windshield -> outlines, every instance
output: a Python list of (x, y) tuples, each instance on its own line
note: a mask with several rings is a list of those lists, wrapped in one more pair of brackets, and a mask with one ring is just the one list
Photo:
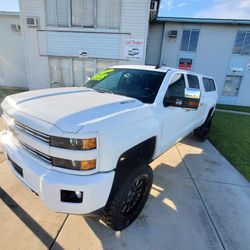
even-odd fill
[(121, 69), (109, 68), (94, 76), (89, 80), (81, 86), (94, 89), (97, 90), (95, 91), (112, 93), (126, 96), (130, 97), (135, 98), (145, 103), (153, 103), (166, 73), (160, 72), (132, 69)]

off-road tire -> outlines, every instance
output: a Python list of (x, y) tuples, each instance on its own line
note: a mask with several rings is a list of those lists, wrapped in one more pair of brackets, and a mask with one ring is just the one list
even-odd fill
[[(119, 170), (116, 174), (114, 182), (109, 199), (104, 209), (102, 219), (108, 226), (114, 230), (119, 231), (123, 230), (131, 224), (137, 217), (142, 210), (147, 200), (152, 186), (153, 178), (153, 172), (151, 168), (147, 165), (136, 165), (128, 167), (125, 166)], [(138, 184), (142, 183), (139, 190), (136, 191)], [(134, 193), (136, 198), (130, 200)], [(127, 211), (130, 207), (132, 211)], [(140, 194), (136, 194), (137, 191), (141, 193)], [(132, 206), (134, 203), (134, 207)]]
[(209, 132), (211, 127), (212, 121), (212, 117), (209, 118), (198, 128), (194, 130), (194, 135), (198, 140), (202, 142), (206, 141), (206, 140), (208, 137)]

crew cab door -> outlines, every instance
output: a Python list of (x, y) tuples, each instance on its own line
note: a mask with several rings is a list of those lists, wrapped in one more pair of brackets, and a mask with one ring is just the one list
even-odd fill
[[(161, 111), (162, 125), (160, 149), (161, 153), (165, 151), (186, 136), (194, 129), (194, 123), (193, 119), (197, 115), (191, 112), (197, 112), (197, 107), (199, 104), (200, 96), (196, 97), (196, 92), (200, 94), (200, 90), (189, 90), (188, 88), (187, 79), (184, 73), (174, 73), (170, 79), (169, 84), (163, 99), (163, 103)], [(188, 95), (188, 90), (191, 95), (189, 96), (194, 96), (196, 98), (186, 98)], [(190, 100), (189, 104), (186, 103)], [(191, 108), (186, 108), (189, 106)], [(194, 105), (194, 107), (191, 106)]]
[(196, 89), (200, 91), (201, 91), (200, 100), (199, 105), (196, 110), (189, 110), (187, 109), (189, 113), (189, 119), (190, 123), (189, 124), (192, 128), (196, 128), (201, 125), (202, 121), (203, 121), (205, 112), (204, 97), (204, 91), (202, 87), (202, 84), (199, 79), (197, 75), (191, 73), (187, 73), (186, 75), (186, 79), (188, 87), (188, 88), (192, 89)]

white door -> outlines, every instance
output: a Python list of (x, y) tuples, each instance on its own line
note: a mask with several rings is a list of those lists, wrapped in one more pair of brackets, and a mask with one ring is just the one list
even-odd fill
[[(199, 126), (203, 120), (206, 108), (204, 100), (205, 97), (202, 91), (200, 98), (200, 102), (198, 108), (195, 110), (188, 110), (189, 114), (190, 124), (189, 122), (190, 129), (195, 127), (195, 128)], [(203, 83), (200, 83), (198, 78), (197, 76), (190, 73), (186, 75), (187, 77), (188, 88), (199, 90), (201, 91), (201, 84)]]
[[(161, 153), (165, 151), (180, 140), (187, 135), (187, 132), (190, 128), (190, 123), (191, 121), (189, 112), (183, 108), (179, 107), (168, 106), (164, 105), (167, 107), (163, 107), (161, 113), (162, 121), (163, 125), (162, 129), (161, 144), (160, 149)], [(165, 96), (173, 96), (177, 97), (184, 98), (185, 89), (187, 85), (184, 74), (177, 74), (173, 75), (166, 93)]]

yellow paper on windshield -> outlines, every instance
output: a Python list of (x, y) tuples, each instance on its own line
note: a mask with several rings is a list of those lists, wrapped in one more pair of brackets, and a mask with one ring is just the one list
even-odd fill
[(90, 80), (93, 80), (98, 81), (102, 80), (112, 73), (114, 70), (115, 69), (107, 69), (103, 71), (102, 71), (99, 73), (93, 76)]

